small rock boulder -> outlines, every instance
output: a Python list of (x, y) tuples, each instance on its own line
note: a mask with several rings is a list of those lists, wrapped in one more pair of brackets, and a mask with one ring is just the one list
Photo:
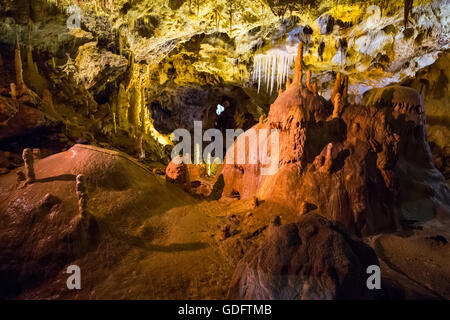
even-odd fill
[(178, 184), (185, 184), (187, 181), (187, 172), (185, 164), (182, 162), (182, 158), (178, 156), (177, 156), (170, 162), (166, 169), (166, 181), (167, 183)]

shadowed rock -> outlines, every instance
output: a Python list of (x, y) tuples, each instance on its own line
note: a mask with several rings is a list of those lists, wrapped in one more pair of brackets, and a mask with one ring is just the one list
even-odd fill
[(269, 236), (257, 249), (248, 252), (239, 263), (234, 274), (229, 291), (229, 298), (235, 299), (361, 299), (376, 298), (378, 293), (367, 289), (366, 282), (368, 276), (366, 272), (368, 265), (379, 265), (378, 260), (373, 250), (363, 242), (354, 240), (348, 236), (334, 223), (329, 221), (311, 212), (302, 216), (298, 222), (281, 226), (272, 226)]

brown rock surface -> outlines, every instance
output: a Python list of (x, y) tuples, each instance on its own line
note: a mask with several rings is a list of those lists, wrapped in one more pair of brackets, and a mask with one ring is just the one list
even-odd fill
[[(34, 167), (37, 179), (30, 185), (23, 187), (18, 183), (14, 172), (0, 176), (0, 279), (1, 287), (0, 296), (10, 296), (40, 285), (60, 273), (66, 264), (75, 260), (81, 259), (100, 245), (113, 232), (116, 238), (121, 238), (121, 228), (128, 225), (129, 221), (138, 219), (146, 212), (158, 212), (181, 203), (185, 204), (191, 202), (183, 194), (172, 189), (131, 158), (122, 153), (85, 145), (76, 145), (67, 151), (53, 155), (35, 162)], [(90, 194), (89, 213), (82, 217), (78, 212), (78, 201), (75, 178), (79, 174), (83, 174)], [(111, 218), (112, 224), (105, 228), (101, 221)]]
[(271, 226), (269, 235), (266, 239), (257, 249), (249, 251), (238, 264), (231, 283), (229, 294), (229, 298), (236, 299), (364, 299), (377, 297), (378, 293), (367, 289), (366, 282), (368, 276), (365, 271), (369, 265), (378, 265), (378, 260), (373, 250), (362, 242), (351, 239), (334, 223), (329, 221), (318, 215), (310, 213), (302, 216), (298, 222), (281, 226)]

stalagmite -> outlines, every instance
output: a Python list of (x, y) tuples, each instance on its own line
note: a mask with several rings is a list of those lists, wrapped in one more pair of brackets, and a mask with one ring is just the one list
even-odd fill
[(295, 66), (295, 71), (293, 83), (296, 83), (302, 85), (302, 73), (303, 53), (303, 45), (301, 40), (298, 46), (298, 52), (296, 61)]
[(35, 178), (33, 155), (32, 151), (30, 148), (26, 148), (23, 150), (22, 159), (23, 157), (25, 167), (26, 183), (30, 183), (34, 182)]
[(14, 99), (18, 98), (17, 97), (17, 91), (15, 83), (10, 83), (10, 87), (11, 97)]
[(287, 78), (286, 85), (286, 90), (290, 87), (291, 83), (290, 78)]
[(264, 117), (262, 114), (259, 119), (259, 124), (263, 124)]
[(145, 159), (146, 155), (145, 150), (143, 146), (143, 138), (144, 138), (143, 134), (139, 134), (138, 138), (139, 144), (139, 158), (141, 159)]
[(19, 46), (17, 46), (15, 50), (15, 62), (16, 82), (16, 86), (19, 91), (19, 92), (23, 90), (25, 86), (23, 78), (23, 70), (22, 65), (21, 54)]
[(51, 93), (48, 89), (44, 89), (42, 95), (43, 95), (42, 99), (45, 104), (47, 105), (48, 109), (49, 112), (58, 117), (60, 117), (59, 116), (54, 107), (53, 99)]
[(340, 72), (338, 72), (336, 78), (333, 91), (331, 97), (331, 99), (332, 103), (334, 101), (334, 97), (340, 90), (341, 83), (340, 79), (341, 75)]
[(308, 70), (307, 73), (306, 85), (308, 89), (308, 90), (312, 91), (311, 84), (311, 70)]
[(283, 92), (284, 91), (280, 88), (278, 92), (278, 96), (280, 96)]
[(87, 213), (88, 194), (84, 175), (80, 174), (76, 176), (76, 191), (78, 199), (78, 203), (79, 213), (82, 217), (85, 217)]
[(317, 95), (317, 84), (318, 83), (314, 82), (312, 88), (313, 93), (316, 97)]
[(338, 91), (334, 97), (333, 102), (334, 107), (332, 117), (334, 119), (339, 118), (342, 110), (342, 106), (341, 95)]
[(333, 143), (330, 142), (327, 146), (325, 158), (324, 164), (321, 170), (323, 172), (329, 173), (331, 171), (332, 163), (332, 153)]
[(32, 151), (34, 160), (39, 160), (41, 157), (41, 150), (38, 148), (33, 148), (33, 150)]
[(342, 101), (345, 102), (348, 96), (348, 82), (349, 78), (348, 75), (344, 77), (344, 81), (342, 95)]

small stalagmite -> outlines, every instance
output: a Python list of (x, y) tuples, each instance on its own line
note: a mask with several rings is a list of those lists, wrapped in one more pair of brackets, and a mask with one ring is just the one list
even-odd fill
[(38, 148), (34, 148), (32, 151), (34, 160), (39, 160), (41, 157), (41, 150)]
[(16, 83), (16, 88), (19, 93), (24, 91), (26, 88), (23, 77), (23, 69), (21, 57), (21, 53), (19, 45), (17, 45), (15, 49), (15, 58), (14, 63), (15, 63)]
[(259, 124), (263, 124), (264, 118), (264, 117), (262, 114), (259, 119)]
[(318, 83), (314, 82), (312, 88), (313, 93), (316, 97), (317, 95), (317, 84)]
[(332, 153), (333, 143), (330, 142), (327, 146), (324, 164), (321, 171), (326, 173), (330, 173), (331, 172), (332, 162), (333, 161), (332, 157)]
[(334, 98), (337, 93), (339, 93), (341, 84), (341, 76), (340, 72), (338, 72), (336, 78), (333, 91), (331, 97), (331, 101), (334, 101)]
[(48, 89), (44, 89), (42, 93), (42, 99), (44, 103), (47, 107), (47, 112), (56, 117), (60, 119), (61, 119), (61, 117), (56, 110), (54, 105), (52, 96), (51, 92)]
[(283, 92), (284, 91), (280, 88), (278, 92), (278, 96), (280, 96)]
[(12, 99), (16, 99), (17, 97), (17, 91), (15, 83), (10, 83), (10, 91)]
[(25, 148), (22, 153), (22, 157), (24, 161), (26, 178), (26, 183), (30, 183), (34, 182), (35, 178), (34, 164), (33, 153), (31, 149), (29, 148)]
[(312, 91), (311, 82), (311, 70), (308, 70), (307, 73), (306, 85), (308, 89), (308, 90)]
[(291, 82), (290, 78), (287, 78), (286, 83), (286, 90), (290, 87), (291, 83)]
[(302, 85), (302, 72), (303, 52), (303, 45), (301, 40), (298, 46), (298, 52), (296, 61), (295, 66), (295, 73), (293, 83), (296, 83)]
[(334, 107), (332, 117), (334, 119), (339, 118), (341, 114), (343, 104), (342, 102), (341, 95), (338, 91), (334, 97), (333, 99), (333, 103)]
[(349, 79), (348, 75), (344, 77), (344, 80), (342, 94), (342, 101), (345, 102), (348, 96), (348, 81)]
[(78, 203), (79, 213), (82, 217), (86, 216), (88, 212), (87, 208), (88, 200), (88, 194), (84, 175), (80, 174), (76, 176), (76, 191), (78, 199)]

